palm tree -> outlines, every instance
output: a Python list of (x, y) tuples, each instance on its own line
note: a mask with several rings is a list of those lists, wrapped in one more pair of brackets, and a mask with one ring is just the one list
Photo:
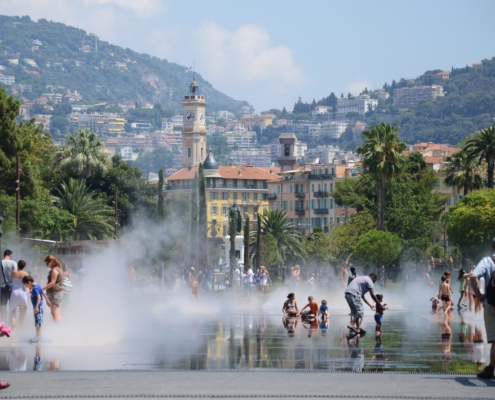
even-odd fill
[(415, 177), (416, 182), (420, 181), (422, 177), (422, 173), (423, 169), (427, 167), (427, 165), (423, 155), (418, 152), (413, 152), (408, 155), (407, 160), (407, 169), (409, 173)]
[(470, 139), (466, 141), (465, 148), (468, 159), (478, 159), (478, 165), (485, 161), (487, 166), (487, 188), (494, 188), (494, 182), (493, 178), (494, 176), (495, 154), (495, 125), (481, 130), (473, 135)]
[(480, 189), (484, 186), (483, 180), (479, 173), (479, 168), (475, 160), (468, 158), (465, 147), (463, 147), (457, 152), (445, 158), (442, 170), (446, 175), (444, 179), (445, 184), (456, 187), (459, 191), (462, 187), (464, 196), (473, 190)]
[(80, 180), (91, 178), (98, 174), (105, 174), (110, 166), (111, 162), (109, 155), (105, 152), (103, 143), (99, 139), (97, 134), (86, 129), (80, 130), (73, 134), (69, 134), (66, 139), (66, 144), (55, 155), (55, 159), (54, 166), (59, 168), (65, 175), (76, 177)]
[(363, 169), (372, 175), (377, 182), (377, 230), (383, 230), (385, 205), (386, 185), (387, 180), (401, 172), (404, 162), (402, 152), (408, 147), (405, 143), (400, 141), (397, 126), (382, 122), (382, 123), (370, 127), (370, 129), (363, 132), (365, 143), (356, 150), (358, 154), (363, 154)]
[[(269, 234), (276, 240), (277, 244), (276, 249), (277, 255), (277, 259), (281, 261), (285, 261), (288, 255), (296, 258), (304, 258), (306, 255), (306, 251), (302, 243), (304, 238), (301, 232), (294, 223), (289, 222), (289, 220), (286, 214), (283, 210), (269, 211), (271, 210), (264, 210), (263, 214), (259, 214), (258, 224), (261, 224), (261, 232), (262, 236)], [(252, 239), (256, 240), (256, 231), (251, 231)], [(253, 252), (257, 249), (254, 241)]]
[(221, 228), (221, 224), (215, 219), (213, 219), (209, 222), (208, 226), (209, 224), (208, 230), (210, 234), (213, 238), (216, 238), (217, 234), (219, 233)]
[(80, 181), (71, 178), (67, 183), (62, 183), (57, 196), (54, 197), (54, 204), (60, 208), (67, 211), (73, 215), (74, 232), (73, 237), (74, 240), (82, 240), (87, 239), (94, 240), (112, 237), (114, 232), (114, 213), (113, 209), (97, 198), (97, 192), (90, 192), (86, 186), (84, 181)]

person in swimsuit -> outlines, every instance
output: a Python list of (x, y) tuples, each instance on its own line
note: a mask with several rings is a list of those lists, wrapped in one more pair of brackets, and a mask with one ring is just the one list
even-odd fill
[(198, 283), (194, 278), (191, 283), (191, 300), (194, 296), (199, 303), (199, 296), (198, 298), (199, 290), (199, 285)]
[(446, 316), (451, 310), (450, 288), (450, 287), (447, 282), (447, 278), (445, 275), (441, 278), (442, 282), (439, 287), (439, 296), (442, 301), (442, 308)]
[(291, 316), (287, 314), (285, 314), (282, 320), (284, 326), (287, 330), (288, 336), (293, 338), (294, 336), (295, 338), (295, 333), (296, 329), (299, 319), (293, 316)]
[(29, 304), (28, 294), (23, 283), (22, 282), (22, 278), (29, 275), (24, 269), (26, 265), (26, 261), (20, 260), (17, 265), (18, 269), (12, 271), (12, 280), (13, 286), (10, 300), (11, 320), (11, 324), (13, 329), (17, 323), (15, 319), (17, 308), (19, 309), (19, 326), (23, 325), (26, 314)]
[(340, 272), (340, 276), (339, 276), (343, 286), (346, 287), (348, 286), (348, 261), (345, 261), (341, 267)]
[(294, 316), (298, 316), (299, 312), (296, 300), (295, 299), (295, 294), (293, 293), (289, 293), (288, 297), (287, 295), (287, 300), (284, 302), (282, 310), (284, 315), (296, 317)]

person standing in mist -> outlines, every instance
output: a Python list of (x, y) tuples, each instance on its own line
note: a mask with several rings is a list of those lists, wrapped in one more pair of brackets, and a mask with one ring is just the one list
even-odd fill
[(46, 292), (47, 300), (47, 304), (50, 308), (52, 317), (55, 322), (60, 322), (61, 320), (60, 309), (63, 297), (63, 275), (62, 266), (59, 260), (52, 255), (48, 255), (44, 261), (48, 268), (50, 268), (47, 285), (42, 289)]
[(12, 271), (17, 270), (17, 263), (12, 260), (13, 253), (10, 249), (6, 249), (3, 254), (3, 259), (1, 264), (2, 272), (0, 275), (1, 284), (0, 301), (0, 312), (1, 316), (7, 320), (7, 303), (10, 301), (13, 284), (12, 277)]

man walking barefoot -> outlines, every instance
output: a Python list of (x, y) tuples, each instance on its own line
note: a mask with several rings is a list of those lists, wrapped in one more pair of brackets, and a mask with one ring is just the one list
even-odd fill
[(375, 308), (364, 296), (369, 292), (372, 298), (377, 304), (381, 304), (375, 295), (374, 290), (374, 284), (377, 279), (377, 275), (374, 273), (370, 273), (369, 276), (359, 276), (352, 280), (345, 290), (345, 297), (351, 312), (351, 321), (348, 328), (359, 334), (361, 331), (361, 326), (363, 315), (363, 307), (362, 300), (375, 312)]

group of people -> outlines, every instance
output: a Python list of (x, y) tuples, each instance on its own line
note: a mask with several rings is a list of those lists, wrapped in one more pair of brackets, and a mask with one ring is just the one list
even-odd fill
[[(35, 336), (28, 341), (32, 343), (38, 343), (41, 338), (45, 303), (49, 307), (54, 322), (61, 322), (61, 316), (60, 311), (65, 291), (71, 286), (67, 270), (56, 257), (49, 255), (43, 260), (49, 271), (46, 284), (42, 286), (36, 281), (40, 278), (36, 267), (31, 272), (27, 271), (28, 266), (25, 260), (13, 261), (13, 251), (6, 249), (3, 253), (3, 258), (1, 262), (0, 287), (0, 309), (1, 319), (10, 320), (11, 327), (7, 327), (4, 323), (0, 323), (0, 336), (10, 336), (11, 329), (24, 326), (25, 318), (31, 303), (35, 329)], [(5, 382), (0, 382), (0, 389), (8, 388), (9, 384)], [(9, 306), (9, 314), (6, 313)]]

